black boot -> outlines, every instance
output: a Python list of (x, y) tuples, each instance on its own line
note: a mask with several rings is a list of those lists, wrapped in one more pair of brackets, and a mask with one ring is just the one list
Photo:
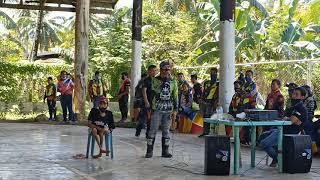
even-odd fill
[(147, 138), (147, 152), (145, 156), (145, 158), (151, 158), (153, 155), (153, 150), (155, 139), (156, 138)]
[(137, 128), (136, 131), (135, 136), (138, 137), (140, 136), (141, 131), (142, 130)]
[(170, 138), (166, 138), (162, 137), (162, 157), (167, 158), (171, 158), (172, 156), (169, 152), (169, 146)]

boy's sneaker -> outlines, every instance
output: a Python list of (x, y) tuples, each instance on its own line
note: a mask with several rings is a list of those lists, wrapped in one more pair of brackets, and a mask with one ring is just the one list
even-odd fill
[(71, 121), (70, 124), (74, 125), (78, 124), (78, 121)]
[(139, 137), (140, 135), (137, 131), (135, 134), (135, 137)]
[(278, 162), (278, 161), (273, 159), (270, 165), (268, 166), (272, 167), (276, 167)]

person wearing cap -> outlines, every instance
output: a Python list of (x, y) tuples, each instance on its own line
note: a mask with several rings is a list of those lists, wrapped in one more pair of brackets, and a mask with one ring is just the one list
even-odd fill
[(108, 100), (106, 97), (102, 96), (99, 101), (98, 109), (96, 108), (92, 108), (89, 114), (88, 119), (88, 125), (92, 130), (93, 135), (95, 138), (100, 150), (98, 155), (95, 155), (94, 158), (98, 158), (102, 156), (102, 153), (106, 153), (106, 154), (110, 153), (108, 151), (103, 149), (103, 139), (105, 135), (106, 134), (111, 132), (115, 127), (113, 115), (111, 111), (107, 110), (108, 106)]
[[(284, 120), (290, 120), (292, 123), (292, 125), (284, 127), (283, 132), (285, 134), (297, 134), (301, 133), (306, 134), (312, 136), (313, 128), (312, 123), (309, 121), (308, 116), (307, 108), (304, 106), (303, 101), (304, 97), (307, 93), (305, 89), (301, 87), (295, 88), (292, 94), (292, 107), (289, 108), (286, 112)], [(267, 131), (261, 134), (260, 139), (260, 145), (267, 153), (273, 160), (271, 164), (269, 165), (274, 168), (277, 164), (277, 153), (276, 148), (278, 140), (278, 133), (279, 133), (278, 129), (272, 129), (269, 131)]]
[(286, 103), (286, 109), (288, 109), (292, 106), (291, 103), (292, 96), (294, 89), (298, 87), (298, 85), (294, 83), (287, 83), (286, 86), (288, 88), (288, 92), (289, 98)]
[(150, 159), (153, 155), (153, 150), (156, 134), (161, 122), (162, 132), (162, 157), (169, 158), (173, 157), (169, 152), (169, 144), (170, 142), (169, 131), (171, 123), (171, 118), (176, 116), (178, 105), (178, 89), (177, 82), (171, 78), (171, 69), (169, 61), (162, 61), (160, 64), (160, 75), (156, 77), (152, 77), (151, 83), (152, 91), (152, 113), (150, 129), (149, 134), (147, 140), (147, 151), (145, 157)]
[[(210, 69), (210, 77), (211, 79), (204, 82), (203, 86), (203, 90), (202, 97), (200, 101), (200, 112), (204, 119), (205, 118), (210, 118), (213, 113), (215, 112), (218, 105), (219, 99), (219, 88), (218, 73), (218, 69), (214, 67)], [(204, 121), (203, 133), (198, 137), (203, 137), (204, 135), (208, 135), (210, 130), (210, 124), (205, 122)]]
[(102, 81), (102, 76), (100, 72), (96, 70), (94, 78), (89, 85), (88, 89), (91, 101), (93, 102), (93, 108), (98, 108), (100, 98), (107, 95), (107, 87), (103, 80)]

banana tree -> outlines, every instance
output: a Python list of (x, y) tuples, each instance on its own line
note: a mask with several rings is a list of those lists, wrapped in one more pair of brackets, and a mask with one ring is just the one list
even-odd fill
[(165, 11), (169, 11), (173, 14), (175, 14), (178, 10), (186, 12), (195, 12), (196, 10), (196, 0), (151, 0), (152, 3), (157, 5), (160, 8), (164, 9)]
[[(265, 27), (265, 21), (262, 20), (269, 16), (267, 11), (262, 4), (257, 1), (253, 0), (247, 1), (238, 1), (236, 4), (236, 20), (235, 24), (236, 30), (236, 53), (238, 57), (247, 47), (251, 47), (260, 42), (261, 34), (257, 33), (257, 31), (263, 34), (265, 32), (262, 32)], [(207, 33), (204, 37), (199, 40), (195, 45), (195, 51), (199, 57), (196, 58), (198, 63), (204, 62), (208, 62), (212, 63), (217, 62), (217, 58), (219, 57), (219, 49), (218, 45), (219, 37), (219, 28), (220, 22), (219, 18), (220, 10), (220, 4), (219, 0), (211, 0), (208, 2), (202, 2), (198, 4), (199, 13), (202, 20), (208, 24)], [(254, 16), (258, 18), (252, 18), (254, 14)]]

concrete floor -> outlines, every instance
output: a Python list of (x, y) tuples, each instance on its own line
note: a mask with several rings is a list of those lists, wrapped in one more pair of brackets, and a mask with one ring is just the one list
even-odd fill
[(203, 175), (204, 140), (191, 135), (175, 134), (170, 148), (174, 147), (173, 152), (174, 157), (171, 159), (164, 159), (160, 157), (160, 136), (158, 136), (155, 148), (154, 157), (151, 159), (143, 159), (146, 149), (146, 145), (144, 137), (138, 138), (134, 137), (134, 129), (123, 129), (119, 128), (114, 131), (114, 142), (115, 156), (113, 160), (107, 157), (96, 160), (91, 158), (82, 160), (73, 159), (72, 156), (79, 153), (85, 153), (87, 137), (87, 128), (85, 127), (66, 125), (67, 126), (57, 125), (0, 123), (0, 179), (26, 180), (33, 179), (43, 179), (47, 180), (54, 179), (63, 180), (61, 179), (91, 180), (95, 179), (114, 180), (147, 180), (151, 179), (156, 180), (213, 180), (250, 179), (283, 180), (320, 179), (320, 159), (314, 159), (312, 168), (310, 173), (306, 174), (279, 174), (276, 169), (267, 167), (264, 160), (260, 161), (266, 154), (258, 150), (257, 155), (257, 163), (259, 163), (255, 169), (250, 169), (249, 164), (249, 149), (242, 149), (243, 168), (240, 170), (241, 175), (220, 177)]

